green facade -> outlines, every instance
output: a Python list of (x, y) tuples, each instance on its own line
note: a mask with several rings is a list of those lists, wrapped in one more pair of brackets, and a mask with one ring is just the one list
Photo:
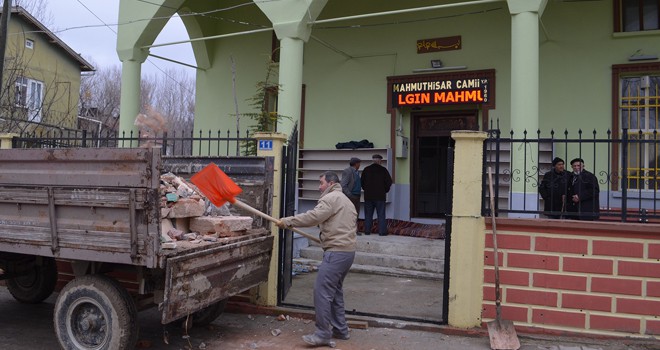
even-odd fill
[[(359, 2), (343, 0), (303, 2), (312, 8), (324, 6), (316, 19), (314, 11), (300, 19), (296, 10), (287, 15), (287, 9), (300, 2), (285, 0), (270, 4), (270, 8), (247, 6), (229, 9), (236, 2), (223, 2), (201, 5), (194, 1), (162, 1), (170, 7), (180, 8), (179, 14), (222, 9), (211, 16), (189, 16), (183, 18), (192, 39), (274, 27), (279, 39), (291, 37), (306, 41), (302, 58), (303, 107), (300, 118), (303, 124), (301, 141), (306, 149), (333, 149), (337, 142), (368, 139), (378, 148), (394, 148), (397, 130), (414, 144), (413, 119), (424, 113), (460, 113), (466, 111), (477, 114), (478, 129), (484, 130), (498, 122), (502, 130), (514, 129), (519, 133), (527, 129), (535, 135), (537, 127), (548, 137), (551, 129), (561, 134), (566, 129), (574, 139), (579, 128), (590, 134), (594, 129), (603, 134), (615, 126), (613, 91), (613, 65), (658, 65), (658, 60), (631, 62), (628, 57), (637, 54), (658, 54), (659, 30), (625, 33), (615, 32), (615, 0), (581, 1), (510, 0), (506, 1), (451, 1)], [(238, 102), (239, 113), (251, 112), (246, 99), (253, 95), (255, 83), (265, 77), (266, 62), (273, 48), (272, 31), (259, 32), (193, 43), (198, 64), (195, 129), (236, 129), (234, 93)], [(428, 75), (438, 79), (467, 75), (482, 71), (493, 72), (489, 104), (475, 103), (404, 107), (392, 111), (388, 97), (388, 78)], [(405, 201), (413, 184), (413, 147), (406, 158), (394, 158), (395, 184), (404, 188), (401, 197)], [(423, 53), (416, 51), (417, 41), (460, 36), (460, 49)], [(136, 37), (156, 38), (157, 32), (147, 34), (127, 30), (120, 33), (118, 46), (123, 52)], [(120, 18), (120, 23), (135, 16), (144, 4), (124, 0), (121, 5), (128, 18)], [(455, 67), (465, 66), (465, 69), (417, 73), (412, 70), (431, 68), (431, 60), (441, 60), (444, 66)], [(583, 150), (583, 154), (602, 164), (608, 161), (607, 152)], [(565, 150), (559, 147), (553, 151), (557, 154), (576, 154), (576, 149)], [(380, 14), (338, 21), (322, 21), (366, 14)], [(236, 85), (232, 86), (232, 58), (235, 63)], [(289, 133), (290, 124), (281, 124), (279, 132)], [(419, 12), (409, 10), (431, 6), (436, 7)], [(240, 120), (241, 128), (248, 121)]]

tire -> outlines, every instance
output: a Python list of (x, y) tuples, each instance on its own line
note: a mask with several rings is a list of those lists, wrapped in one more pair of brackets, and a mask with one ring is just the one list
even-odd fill
[(40, 303), (51, 295), (55, 288), (57, 280), (57, 268), (55, 260), (52, 258), (43, 257), (41, 266), (35, 262), (30, 274), (6, 280), (7, 289), (16, 300), (22, 303), (33, 304)]
[(193, 326), (206, 326), (210, 324), (222, 314), (224, 310), (227, 303), (228, 299), (224, 299), (192, 314), (192, 321)]
[(60, 293), (56, 302), (54, 316), (54, 326), (58, 341), (63, 350), (117, 350), (134, 349), (136, 344), (138, 335), (137, 316), (137, 310), (134, 302), (129, 293), (113, 279), (103, 275), (87, 275), (76, 278), (67, 284)]

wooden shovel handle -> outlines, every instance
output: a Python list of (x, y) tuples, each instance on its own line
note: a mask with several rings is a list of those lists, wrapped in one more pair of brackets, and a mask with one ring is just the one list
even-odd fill
[[(272, 217), (246, 204), (236, 199), (232, 204), (240, 208), (259, 216), (272, 222), (277, 223), (279, 220)], [(320, 243), (319, 238), (312, 235), (296, 228), (290, 228), (290, 230), (299, 234), (305, 237), (313, 240)]]

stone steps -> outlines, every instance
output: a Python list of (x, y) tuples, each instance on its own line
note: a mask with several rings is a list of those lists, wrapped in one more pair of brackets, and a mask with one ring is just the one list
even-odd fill
[[(444, 278), (444, 240), (436, 240), (421, 238), (398, 236), (381, 236), (373, 235), (359, 236), (355, 261), (351, 269), (354, 272), (368, 273), (406, 277), (438, 280)], [(300, 257), (294, 261), (304, 264), (318, 265), (322, 259), (323, 251), (318, 245), (312, 245), (300, 249)]]

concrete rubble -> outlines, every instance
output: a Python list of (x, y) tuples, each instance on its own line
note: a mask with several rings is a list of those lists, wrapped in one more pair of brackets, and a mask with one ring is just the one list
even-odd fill
[(161, 248), (166, 249), (177, 249), (177, 242), (188, 242), (194, 244), (200, 244), (219, 241), (220, 238), (237, 237), (244, 235), (252, 228), (253, 218), (248, 216), (235, 216), (231, 214), (226, 204), (220, 208), (213, 205), (195, 186), (184, 179), (171, 173), (161, 175), (160, 195), (161, 215)]

